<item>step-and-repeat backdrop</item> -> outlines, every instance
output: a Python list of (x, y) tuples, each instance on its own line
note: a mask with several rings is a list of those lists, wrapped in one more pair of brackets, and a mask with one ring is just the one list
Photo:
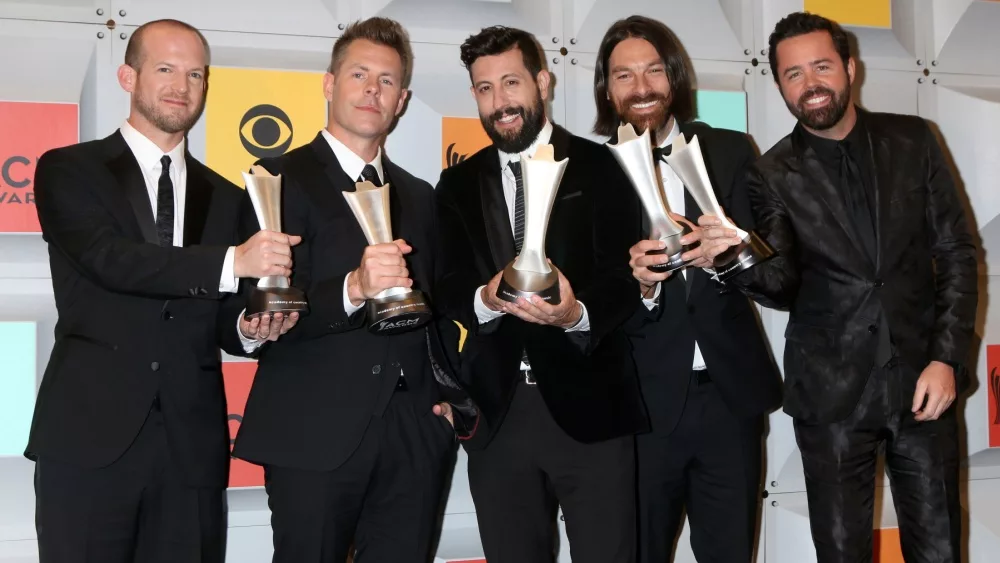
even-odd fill
[[(4, 62), (4, 79), (0, 81), (0, 562), (37, 562), (33, 516), (32, 463), (22, 457), (37, 388), (53, 343), (55, 312), (45, 245), (39, 234), (32, 189), (35, 161), (47, 149), (110, 135), (127, 115), (128, 100), (114, 78), (130, 33), (143, 22), (167, 16), (183, 20), (205, 31), (214, 54), (206, 112), (189, 136), (192, 153), (235, 183), (256, 157), (280, 153), (308, 142), (326, 122), (321, 80), (334, 38), (352, 20), (378, 15), (396, 18), (409, 29), (416, 58), (411, 99), (385, 150), (399, 164), (434, 185), (442, 169), (461, 161), (488, 142), (479, 123), (458, 47), (467, 36), (490, 24), (506, 24), (532, 31), (546, 50), (546, 64), (556, 78), (550, 117), (575, 133), (603, 142), (589, 132), (593, 121), (592, 79), (597, 47), (608, 25), (619, 18), (638, 13), (659, 18), (673, 28), (687, 47), (698, 74), (698, 117), (716, 126), (748, 132), (763, 152), (789, 132), (794, 124), (769, 74), (767, 37), (776, 22), (789, 12), (805, 9), (835, 18), (855, 35), (860, 56), (859, 103), (872, 110), (920, 115), (934, 122), (947, 148), (982, 245), (975, 390), (960, 404), (965, 420), (963, 504), (968, 534), (968, 562), (988, 563), (1000, 552), (1000, 448), (1000, 360), (1000, 307), (990, 303), (990, 291), (1000, 280), (1000, 223), (1000, 1), (957, 0), (287, 0), (279, 3), (268, 0), (0, 0), (0, 56)], [(758, 560), (770, 563), (805, 563), (813, 560), (802, 469), (789, 418), (780, 411), (770, 417)], [(230, 486), (228, 562), (270, 562), (269, 516), (259, 468), (234, 459)], [(462, 451), (458, 453), (437, 556), (439, 562), (481, 561), (482, 554)], [(876, 560), (882, 563), (902, 561), (888, 481), (880, 479), (876, 522)], [(256, 364), (227, 357), (225, 374), (231, 433), (236, 435)], [(776, 358), (782, 356), (786, 313), (760, 309)], [(692, 562), (686, 529), (677, 548), (677, 562)], [(560, 562), (570, 561), (563, 533)]]

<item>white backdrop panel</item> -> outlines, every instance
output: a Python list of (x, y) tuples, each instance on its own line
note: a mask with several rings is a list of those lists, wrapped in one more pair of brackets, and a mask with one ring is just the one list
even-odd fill
[(33, 20), (42, 20), (72, 22), (102, 23), (111, 18), (111, 0), (0, 0), (0, 18), (15, 18)]
[(270, 0), (173, 0), (166, 2), (159, 0), (113, 0), (112, 16), (120, 24), (137, 26), (148, 21), (167, 17), (184, 21), (202, 30), (238, 31), (265, 34), (303, 35), (332, 37), (339, 34), (338, 26), (350, 22), (352, 18), (351, 0), (285, 0), (281, 2)]

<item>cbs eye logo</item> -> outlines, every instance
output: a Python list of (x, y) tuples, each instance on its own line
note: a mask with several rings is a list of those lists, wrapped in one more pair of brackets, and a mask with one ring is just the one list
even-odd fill
[(244, 115), (239, 126), (240, 139), (245, 149), (253, 156), (259, 158), (275, 157), (284, 154), (291, 144), (293, 136), (292, 124), (286, 113), (278, 107), (267, 104), (262, 104), (250, 108)]

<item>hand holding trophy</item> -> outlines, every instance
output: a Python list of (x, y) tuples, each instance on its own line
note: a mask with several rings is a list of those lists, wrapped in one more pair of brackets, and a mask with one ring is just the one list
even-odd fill
[[(391, 335), (412, 330), (421, 326), (431, 319), (432, 313), (424, 295), (421, 291), (405, 287), (392, 287), (382, 291), (373, 298), (367, 300), (367, 314), (368, 330), (374, 334)], [(390, 211), (390, 200), (389, 183), (377, 188), (371, 181), (356, 182), (356, 191), (342, 193), (361, 227), (369, 244), (373, 245), (392, 242)]]
[(724, 283), (734, 276), (773, 257), (775, 252), (766, 241), (754, 232), (743, 231), (729, 220), (719, 204), (709, 178), (697, 137), (693, 137), (690, 143), (686, 142), (684, 135), (678, 135), (672, 144), (671, 154), (665, 157), (667, 162), (678, 176), (704, 214), (716, 217), (724, 228), (735, 230), (742, 243), (731, 247), (714, 258), (714, 268), (718, 280)]
[(524, 232), (523, 245), (517, 258), (505, 267), (497, 289), (496, 297), (508, 302), (516, 302), (518, 297), (529, 298), (533, 295), (538, 295), (546, 302), (553, 305), (560, 304), (559, 279), (557, 270), (549, 264), (545, 254), (545, 239), (550, 213), (564, 172), (569, 162), (568, 158), (558, 161), (554, 161), (554, 147), (547, 143), (538, 147), (533, 158), (529, 158), (524, 152), (521, 156), (524, 197)]
[(645, 130), (641, 135), (637, 135), (632, 125), (627, 123), (619, 127), (617, 133), (617, 144), (606, 144), (625, 172), (639, 197), (649, 221), (650, 228), (649, 236), (651, 240), (659, 240), (665, 243), (665, 249), (650, 251), (646, 254), (665, 254), (670, 258), (665, 264), (647, 266), (648, 270), (658, 273), (670, 272), (684, 267), (689, 263), (681, 258), (687, 248), (680, 243), (681, 236), (691, 231), (689, 227), (680, 224), (671, 217), (654, 163), (649, 131)]
[[(268, 276), (260, 279), (249, 297), (244, 317), (248, 319), (278, 313), (304, 312), (308, 310), (308, 304), (303, 291), (290, 286), (288, 278), (284, 276)], [(262, 166), (256, 165), (251, 168), (251, 173), (242, 173), (259, 225), (261, 229), (277, 232), (281, 232), (281, 175), (273, 176)]]

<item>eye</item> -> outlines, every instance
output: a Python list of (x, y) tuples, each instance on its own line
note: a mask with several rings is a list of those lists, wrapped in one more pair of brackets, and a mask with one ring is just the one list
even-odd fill
[(364, 76), (363, 73), (359, 72), (354, 72), (351, 76), (357, 79), (363, 79)]
[(491, 88), (487, 85), (483, 85), (485, 86), (481, 86), (478, 90), (479, 93), (485, 93)]
[(203, 76), (201, 72), (192, 72), (190, 75), (193, 78), (201, 80)]
[(382, 83), (388, 86), (394, 85), (392, 80), (388, 78), (384, 78), (382, 81)]
[(620, 73), (615, 76), (616, 81), (617, 80), (624, 80), (628, 78), (630, 74), (626, 73)]

